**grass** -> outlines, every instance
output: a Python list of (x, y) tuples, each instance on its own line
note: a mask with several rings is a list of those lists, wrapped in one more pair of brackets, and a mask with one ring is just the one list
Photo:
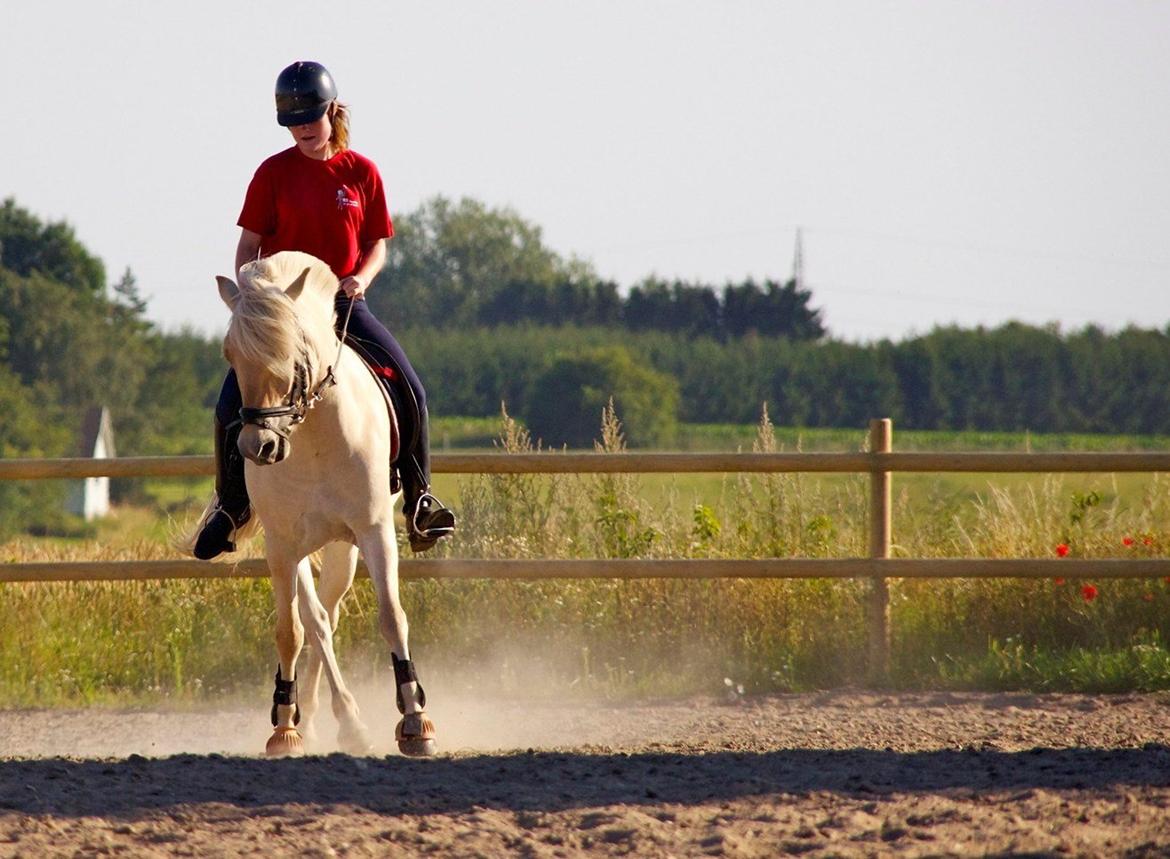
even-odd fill
[[(590, 696), (677, 695), (742, 687), (749, 692), (833, 687), (863, 681), (865, 583), (846, 580), (579, 581), (418, 581), (402, 587), (415, 654), (424, 671), (457, 673), (471, 691), (521, 689)], [(441, 554), (471, 557), (845, 557), (865, 554), (867, 479), (862, 475), (439, 475), (438, 490), (458, 505), (461, 531)], [(270, 594), (266, 581), (208, 581), (2, 585), (0, 594), (13, 621), (0, 626), (0, 705), (60, 705), (265, 694), (273, 655)], [(1099, 691), (1170, 688), (1170, 588), (1164, 582), (1100, 581), (1094, 598), (1086, 601), (1079, 582), (996, 580), (902, 580), (891, 582), (892, 685), (899, 688), (970, 688)], [(1053, 557), (1058, 543), (1080, 558), (1164, 555), (1170, 499), (1160, 476), (897, 475), (895, 479), (895, 554), (907, 557)], [(154, 558), (174, 555), (166, 541), (178, 525), (154, 509), (123, 507), (88, 539), (22, 538), (0, 546), (0, 558), (15, 560)], [(897, 434), (895, 449), (1143, 449), (1149, 439), (945, 435)], [(765, 418), (744, 444), (741, 431), (707, 430), (703, 444), (760, 449), (858, 449), (865, 433), (776, 431)], [(373, 590), (361, 580), (346, 602), (337, 644), (347, 664), (386, 657), (375, 630)], [(180, 521), (202, 502), (207, 481), (179, 481), (163, 508)], [(523, 428), (506, 417), (494, 422), (497, 446), (506, 454), (533, 448)], [(609, 414), (599, 446), (612, 452), (624, 449), (620, 424)], [(464, 439), (484, 428), (469, 421)]]

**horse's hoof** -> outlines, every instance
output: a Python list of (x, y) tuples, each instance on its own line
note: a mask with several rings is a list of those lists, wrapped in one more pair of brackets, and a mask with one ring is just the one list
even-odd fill
[(373, 752), (373, 744), (364, 726), (359, 725), (355, 728), (342, 728), (338, 735), (338, 746), (343, 753), (354, 756), (367, 756)]
[(395, 733), (396, 741), (400, 751), (403, 755), (413, 757), (424, 757), (433, 756), (436, 752), (435, 727), (427, 715), (421, 712), (406, 715), (397, 725)]
[(294, 727), (281, 728), (277, 727), (267, 743), (265, 752), (268, 757), (274, 758), (303, 756), (305, 752), (303, 740), (298, 730)]

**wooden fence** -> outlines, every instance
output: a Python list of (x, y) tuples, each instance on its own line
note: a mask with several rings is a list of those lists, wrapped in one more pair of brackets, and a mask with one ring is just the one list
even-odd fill
[[(891, 475), (896, 472), (1075, 473), (1170, 472), (1170, 453), (985, 453), (893, 452), (891, 420), (881, 419), (870, 422), (868, 451), (852, 453), (629, 453), (434, 454), (433, 472), (472, 474), (539, 473), (866, 473), (870, 476), (868, 557), (843, 559), (647, 560), (523, 560), (403, 559), (402, 578), (626, 578), (865, 578), (871, 583), (867, 611), (870, 670), (875, 679), (885, 675), (889, 649), (888, 578), (980, 578), (1146, 578), (1170, 576), (1170, 559), (891, 559)], [(182, 560), (108, 562), (0, 563), (0, 582), (101, 581), (181, 578), (266, 577), (264, 560), (251, 559), (229, 564)], [(214, 462), (207, 456), (98, 459), (0, 460), (0, 480), (101, 477), (188, 477), (214, 474)]]

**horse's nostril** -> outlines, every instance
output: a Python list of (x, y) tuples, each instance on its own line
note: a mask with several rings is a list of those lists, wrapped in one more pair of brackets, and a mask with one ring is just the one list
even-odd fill
[(259, 453), (260, 458), (270, 461), (273, 459), (276, 449), (275, 441), (269, 440), (263, 443), (260, 448)]

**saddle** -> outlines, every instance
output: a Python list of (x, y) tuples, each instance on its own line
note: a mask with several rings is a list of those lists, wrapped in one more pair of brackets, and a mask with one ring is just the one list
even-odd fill
[(417, 403), (409, 386), (398, 369), (376, 344), (348, 334), (345, 341), (361, 358), (366, 368), (378, 382), (385, 401), (390, 419), (391, 435), (392, 491), (401, 490), (401, 481), (396, 466), (403, 451), (410, 451), (416, 442), (420, 417), (418, 412)]

